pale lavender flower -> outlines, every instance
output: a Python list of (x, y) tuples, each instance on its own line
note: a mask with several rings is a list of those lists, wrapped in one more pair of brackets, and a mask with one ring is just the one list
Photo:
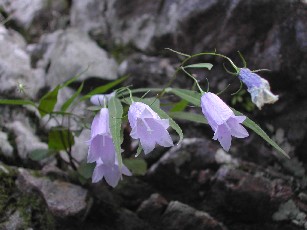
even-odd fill
[(130, 125), (132, 129), (130, 136), (135, 139), (140, 139), (141, 145), (143, 148), (145, 154), (147, 154), (154, 149), (156, 144), (158, 144), (161, 146), (168, 147), (173, 146), (173, 142), (167, 130), (169, 126), (169, 119), (162, 119), (147, 105), (141, 102), (133, 102), (130, 107), (128, 113), (128, 117)]
[(127, 176), (131, 176), (132, 174), (125, 165), (122, 164), (121, 169), (119, 166), (117, 160), (112, 164), (105, 164), (101, 159), (97, 159), (96, 166), (93, 173), (92, 178), (92, 182), (95, 183), (99, 182), (103, 177), (105, 180), (110, 186), (115, 187), (118, 183), (121, 178), (122, 178), (122, 174), (126, 175)]
[(247, 68), (241, 68), (239, 72), (239, 78), (247, 87), (248, 92), (251, 94), (252, 101), (260, 110), (264, 104), (269, 103), (274, 103), (278, 100), (278, 96), (273, 94), (270, 90), (270, 86), (267, 80), (266, 80), (262, 78), (258, 75)]
[(90, 163), (97, 161), (100, 159), (106, 164), (110, 165), (114, 165), (115, 161), (115, 157), (116, 153), (109, 127), (109, 112), (107, 108), (102, 108), (99, 113), (95, 116), (91, 126), (91, 137), (89, 141), (88, 140), (89, 148), (87, 161)]
[(240, 124), (247, 118), (244, 116), (235, 116), (232, 110), (216, 95), (212, 93), (208, 92), (203, 94), (201, 98), (201, 103), (202, 111), (212, 129), (213, 129), (214, 133), (213, 139), (219, 141), (224, 150), (228, 151), (230, 149), (232, 136), (239, 138), (244, 138), (249, 136), (247, 130)]

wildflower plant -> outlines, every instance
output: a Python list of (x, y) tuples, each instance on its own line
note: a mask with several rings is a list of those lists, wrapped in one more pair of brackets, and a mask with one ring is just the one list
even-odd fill
[[(48, 130), (48, 150), (36, 150), (29, 154), (32, 160), (41, 160), (52, 155), (57, 155), (57, 160), (63, 160), (58, 153), (65, 151), (68, 156), (67, 166), (77, 172), (82, 183), (91, 177), (93, 183), (104, 179), (110, 186), (115, 187), (123, 175), (130, 176), (134, 174), (145, 174), (147, 164), (138, 157), (143, 150), (145, 154), (150, 154), (156, 146), (170, 147), (181, 142), (183, 138), (183, 132), (175, 120), (180, 119), (209, 125), (213, 131), (213, 139), (218, 140), (224, 150), (230, 151), (232, 137), (244, 139), (250, 135), (246, 128), (257, 134), (284, 156), (289, 157), (259, 126), (246, 116), (230, 107), (218, 96), (218, 92), (209, 92), (209, 87), (204, 91), (200, 86), (197, 79), (189, 71), (196, 68), (204, 71), (210, 71), (213, 65), (209, 63), (200, 63), (188, 64), (197, 57), (206, 56), (215, 56), (223, 58), (229, 62), (234, 71), (224, 70), (229, 74), (234, 75), (241, 84), (237, 94), (241, 93), (243, 84), (247, 86), (247, 91), (251, 94), (252, 102), (260, 109), (267, 103), (275, 103), (279, 98), (271, 92), (268, 81), (246, 67), (246, 63), (240, 52), (239, 54), (243, 62), (243, 68), (237, 67), (231, 59), (221, 54), (214, 52), (207, 52), (190, 55), (167, 49), (183, 58), (174, 75), (164, 88), (148, 88), (118, 87), (128, 77), (123, 77), (110, 83), (96, 88), (82, 96), (83, 82), (69, 99), (62, 104), (60, 110), (55, 110), (59, 91), (77, 80), (77, 76), (57, 86), (48, 92), (37, 102), (27, 99), (0, 99), (0, 105), (15, 105), (30, 106), (36, 109), (40, 118), (48, 117), (56, 121), (57, 125)], [(86, 144), (88, 145), (88, 154), (86, 162), (78, 162), (75, 158), (72, 149), (76, 138), (83, 129), (90, 129), (91, 133)], [(138, 142), (138, 146), (132, 158), (126, 159), (122, 158), (123, 131), (124, 123), (130, 125), (130, 137)], [(193, 79), (194, 83), (189, 89), (173, 88), (172, 84), (180, 71), (188, 77)], [(92, 122), (73, 112), (78, 106), (80, 101), (88, 100), (93, 104), (87, 108), (93, 118)], [(176, 96), (182, 101), (172, 105), (171, 109), (163, 110), (160, 101), (168, 93)], [(64, 117), (75, 120), (80, 127), (73, 129), (69, 125), (62, 123)], [(185, 111), (188, 104), (201, 108), (203, 114), (199, 114)], [(168, 133), (175, 130), (179, 137), (179, 141), (174, 141)], [(27, 88), (23, 87), (22, 91), (25, 98)], [(155, 93), (155, 97), (147, 97), (148, 93)], [(113, 93), (105, 94), (112, 89)]]

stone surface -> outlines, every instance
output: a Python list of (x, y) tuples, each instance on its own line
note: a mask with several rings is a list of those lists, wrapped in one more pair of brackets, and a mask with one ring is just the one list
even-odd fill
[(16, 182), (20, 190), (27, 193), (38, 192), (43, 198), (46, 202), (48, 208), (52, 215), (60, 219), (64, 220), (71, 217), (83, 217), (88, 207), (87, 198), (88, 200), (88, 192), (81, 187), (70, 183), (59, 181), (52, 181), (49, 179), (32, 176), (29, 172), (24, 169), (19, 169), (19, 174)]
[(211, 142), (205, 139), (195, 138), (186, 138), (178, 145), (173, 147), (161, 157), (159, 161), (158, 161), (149, 168), (147, 176), (157, 187), (169, 192), (179, 199), (183, 198), (191, 198), (198, 195), (197, 191), (201, 185), (197, 183), (198, 177), (198, 173), (200, 173), (202, 169), (207, 169), (209, 168), (214, 169), (218, 167), (215, 156), (218, 146)]
[(39, 149), (48, 149), (48, 145), (45, 143), (40, 141), (38, 137), (34, 135), (34, 131), (30, 126), (29, 122), (25, 121), (26, 122), (16, 121), (15, 121), (5, 125), (14, 135), (15, 137), (15, 142), (17, 147), (17, 151), (20, 158), (24, 160), (28, 159), (28, 155), (31, 151)]
[(155, 226), (160, 226), (161, 224), (161, 218), (163, 213), (167, 207), (168, 203), (168, 202), (164, 197), (159, 194), (155, 193), (150, 196), (147, 200), (144, 200), (138, 208), (137, 211), (138, 216), (142, 219), (143, 219), (152, 224)]
[(26, 46), (26, 42), (17, 32), (7, 29), (2, 25), (0, 25), (0, 94), (10, 98), (15, 97), (26, 97), (23, 93), (18, 90), (18, 84), (24, 84), (27, 96), (34, 98), (39, 90), (39, 89), (43, 87), (45, 82), (43, 78), (41, 69), (32, 69), (29, 56), (25, 50)]
[(131, 76), (125, 82), (126, 85), (133, 85), (134, 88), (147, 86), (152, 88), (165, 86), (171, 78), (175, 72), (174, 68), (171, 64), (169, 59), (165, 58), (161, 58), (152, 56), (148, 56), (143, 54), (133, 54), (128, 57), (121, 63), (119, 67), (119, 71), (120, 75), (127, 75)]
[(22, 229), (25, 224), (25, 220), (22, 217), (21, 213), (17, 210), (8, 218), (8, 220), (3, 223), (0, 224), (0, 229), (7, 230), (11, 230)]
[(232, 216), (232, 218), (247, 221), (269, 220), (272, 214), (277, 211), (279, 205), (292, 197), (293, 192), (290, 186), (281, 179), (273, 179), (271, 180), (262, 176), (253, 175), (247, 172), (241, 171), (243, 170), (233, 168), (233, 166), (223, 166), (216, 172), (216, 180), (211, 189), (211, 196), (207, 199), (213, 201), (216, 208), (220, 209)]
[(132, 212), (127, 209), (123, 209), (121, 210), (120, 210), (119, 214), (116, 220), (115, 221), (116, 225), (116, 229), (133, 230), (141, 230), (145, 229), (152, 230), (154, 229), (148, 224), (141, 219), (139, 218)]
[(16, 20), (19, 24), (27, 28), (30, 26), (33, 20), (38, 13), (40, 11), (47, 7), (48, 1), (46, 0), (0, 0), (0, 5), (12, 19)]
[(86, 33), (82, 32), (77, 29), (70, 28), (65, 30), (60, 30), (45, 36), (41, 39), (41, 43), (47, 47), (43, 60), (37, 65), (47, 67), (47, 73), (46, 80), (48, 85), (53, 87), (79, 74), (80, 74), (79, 81), (82, 81), (90, 77), (94, 77), (103, 79), (112, 80), (117, 79), (117, 64), (113, 59), (108, 57), (108, 54), (93, 41), (92, 41)]
[(9, 158), (12, 158), (13, 156), (13, 147), (11, 145), (8, 141), (8, 137), (7, 133), (1, 132), (0, 130), (0, 149), (1, 155), (2, 153), (5, 157)]
[(163, 229), (172, 230), (183, 230), (187, 229), (202, 230), (204, 229), (209, 230), (226, 230), (222, 223), (219, 222), (209, 215), (208, 213), (197, 210), (187, 205), (177, 201), (173, 201), (169, 203), (169, 204), (162, 217), (162, 223)]

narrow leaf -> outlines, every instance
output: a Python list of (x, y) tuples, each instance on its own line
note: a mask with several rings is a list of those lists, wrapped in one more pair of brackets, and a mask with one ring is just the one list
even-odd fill
[[(278, 144), (271, 139), (261, 128), (259, 125), (258, 125), (253, 121), (247, 117), (246, 116), (245, 122), (244, 120), (243, 125), (247, 127), (252, 130), (261, 137), (268, 143), (272, 146), (280, 153), (287, 158), (291, 159), (290, 158), (286, 152), (278, 146)], [(239, 112), (232, 108), (233, 112), (234, 110), (235, 115), (243, 115), (243, 114)]]
[(211, 70), (213, 66), (211, 63), (196, 63), (198, 64), (193, 64), (185, 66), (183, 67), (186, 68), (208, 68), (206, 69)]
[(181, 99), (178, 103), (174, 104), (174, 105), (170, 111), (171, 112), (179, 112), (184, 111), (187, 106), (188, 106), (188, 102), (187, 101), (182, 99), (182, 101)]
[(124, 76), (116, 80), (102, 86), (98, 87), (91, 91), (87, 94), (81, 98), (81, 101), (89, 98), (94, 95), (98, 94), (102, 94), (113, 88), (119, 84), (124, 81), (128, 78), (128, 76)]
[(82, 82), (82, 83), (76, 92), (62, 105), (61, 110), (63, 112), (65, 112), (73, 102), (80, 94), (83, 88), (84, 84), (84, 82)]
[(123, 140), (121, 133), (121, 127), (123, 111), (123, 107), (119, 99), (115, 97), (112, 97), (109, 101), (108, 106), (109, 110), (110, 124), (110, 129), (117, 156), (119, 167), (123, 166), (122, 165), (122, 161), (121, 152), (122, 152), (121, 147)]
[(192, 121), (193, 122), (205, 124), (209, 124), (208, 123), (206, 119), (203, 115), (198, 114), (189, 112), (170, 112), (169, 114), (172, 118), (180, 120)]
[(38, 108), (39, 112), (42, 117), (49, 113), (50, 113), (53, 111), (55, 104), (56, 106), (57, 100), (58, 92), (60, 88), (59, 84), (58, 86), (51, 91), (50, 91), (43, 96), (39, 102), (39, 104)]
[(183, 89), (174, 88), (170, 88), (168, 91), (185, 100), (196, 106), (200, 107), (200, 102), (201, 94), (195, 91)]
[(0, 99), (0, 104), (5, 105), (31, 105), (35, 107), (36, 106), (35, 103), (29, 100), (12, 99), (11, 99)]
[(144, 159), (138, 158), (133, 158), (131, 159), (124, 159), (124, 163), (127, 168), (135, 175), (145, 175), (145, 174), (147, 170), (147, 165)]
[(66, 150), (70, 148), (74, 143), (74, 137), (71, 131), (64, 127), (58, 126), (59, 127), (54, 127), (49, 131), (48, 140), (48, 148), (54, 150), (58, 151), (61, 150)]
[(79, 77), (89, 69), (89, 65), (87, 68), (76, 75), (70, 79), (68, 80), (64, 83), (63, 84), (62, 86), (61, 84), (61, 88), (67, 87), (68, 86), (72, 83), (76, 81)]

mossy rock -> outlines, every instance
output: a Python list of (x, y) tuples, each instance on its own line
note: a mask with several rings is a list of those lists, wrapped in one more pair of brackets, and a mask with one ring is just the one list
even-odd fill
[[(17, 177), (17, 170), (13, 168), (0, 163), (0, 229), (9, 229), (9, 226), (12, 225), (11, 229), (25, 229), (29, 228), (38, 229), (55, 229), (54, 219), (47, 209), (45, 204), (43, 200), (36, 193), (26, 194), (20, 192), (17, 187), (15, 181)], [(12, 223), (9, 221), (17, 221), (16, 218), (9, 218), (17, 214), (19, 223), (16, 226), (16, 223)]]

